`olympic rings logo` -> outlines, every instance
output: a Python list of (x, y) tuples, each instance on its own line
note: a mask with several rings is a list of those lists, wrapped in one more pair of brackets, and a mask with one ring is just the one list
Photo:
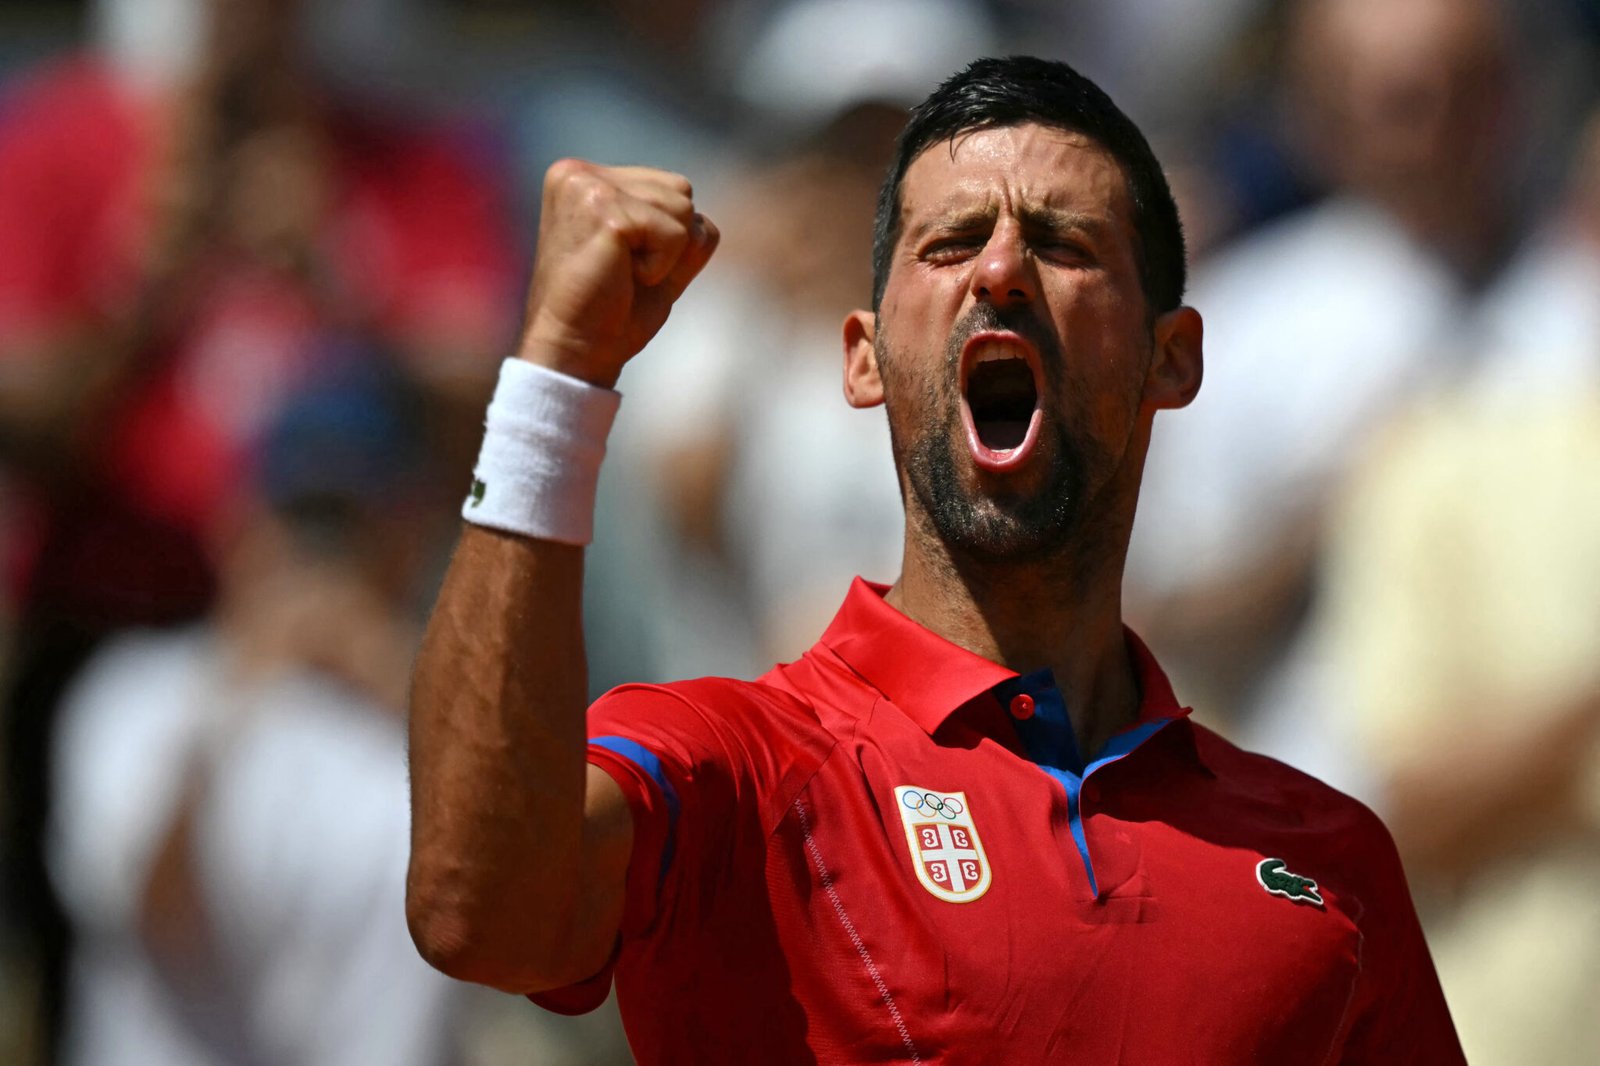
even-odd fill
[(926, 793), (908, 789), (901, 797), (901, 802), (909, 809), (926, 816), (937, 815), (952, 821), (964, 812), (964, 808), (960, 801), (952, 797), (943, 797), (930, 792)]

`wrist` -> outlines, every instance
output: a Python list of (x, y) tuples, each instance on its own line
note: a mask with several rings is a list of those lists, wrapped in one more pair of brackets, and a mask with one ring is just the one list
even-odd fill
[(551, 328), (530, 327), (524, 334), (515, 353), (518, 359), (602, 389), (614, 389), (624, 360), (609, 358), (591, 342)]
[(554, 368), (521, 359), (505, 360), (495, 392), (487, 412), (483, 444), (461, 515), (472, 523), (517, 534), (579, 546), (592, 540), (594, 506), (598, 475), (607, 437), (621, 399), (620, 394)]

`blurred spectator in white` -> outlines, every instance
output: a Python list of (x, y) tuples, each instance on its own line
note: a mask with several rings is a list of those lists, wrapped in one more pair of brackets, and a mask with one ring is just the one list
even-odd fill
[(1600, 351), (1600, 111), (1593, 113), (1577, 143), (1569, 191), (1550, 212), (1489, 294), (1476, 321), (1476, 341), (1487, 359), (1474, 388), (1480, 393), (1513, 401), (1529, 394), (1586, 389), (1600, 372), (1594, 354)]
[[(1197, 270), (1188, 301), (1201, 310), (1207, 325), (1208, 376), (1200, 402), (1168, 423), (1152, 445), (1130, 557), (1130, 611), (1207, 708), (1243, 715), (1284, 703), (1279, 687), (1295, 667), (1293, 650), (1312, 588), (1323, 507), (1362, 439), (1400, 405), (1472, 368), (1466, 318), (1513, 243), (1508, 174), (1516, 145), (1513, 101), (1518, 84), (1506, 29), (1491, 0), (1302, 0), (1294, 12), (1289, 56), (1305, 141), (1336, 190), (1329, 199), (1242, 240)], [(1359, 792), (1358, 768), (1332, 760), (1303, 767)]]
[(106, 35), (97, 48), (53, 62), (6, 86), (0, 113), (0, 477), (4, 482), (0, 601), (18, 616), (5, 694), (7, 916), (38, 953), (50, 1013), (62, 932), (38, 862), (50, 725), (59, 690), (97, 641), (121, 628), (193, 619), (212, 595), (212, 571), (200, 536), (237, 481), (243, 455), (281, 398), (350, 336), (369, 339), (431, 395), (429, 432), (454, 446), (467, 470), (497, 354), (514, 323), (515, 253), (485, 152), (457, 133), (423, 126), (414, 111), (384, 110), (322, 88), (301, 21), (310, 6), (291, 0), (100, 0), (95, 23)]
[(1303, 696), (1329, 740), (1352, 753), (1373, 778), (1370, 799), (1383, 811), (1403, 852), (1444, 989), (1469, 1059), (1478, 1066), (1589, 1064), (1600, 1040), (1600, 736), (1600, 320), (1600, 119), (1597, 114), (1580, 157), (1575, 189), (1497, 307), (1483, 374), (1408, 413), (1377, 437), (1333, 512), (1326, 535), (1325, 595), (1309, 629), (1313, 651)]
[(244, 500), (221, 537), (218, 600), (209, 620), (193, 629), (133, 632), (106, 643), (68, 692), (56, 745), (56, 791), (50, 837), (51, 868), (76, 929), (63, 1061), (68, 1066), (231, 1064), (421, 1066), (443, 1062), (460, 1035), (453, 1024), (460, 986), (431, 971), (416, 955), (404, 923), (403, 890), (409, 833), (401, 714), (416, 628), (412, 605), (427, 528), (451, 517), (451, 509), (425, 506), (434, 471), (421, 452), (416, 409), (370, 373), (349, 372), (293, 400), (268, 435), (256, 470), (257, 495)]
[[(902, 516), (882, 412), (853, 411), (843, 400), (841, 322), (872, 297), (871, 231), (877, 193), (908, 106), (968, 61), (992, 50), (994, 37), (981, 9), (963, 0), (798, 0), (777, 7), (750, 39), (734, 83), (745, 104), (757, 160), (730, 187), (716, 216), (724, 236), (717, 255), (648, 350), (624, 372), (623, 391), (659, 397), (622, 410), (612, 447), (626, 455), (655, 514), (656, 550), (673, 553), (656, 578), (664, 672), (677, 676), (695, 670), (751, 675), (803, 651), (855, 574), (889, 582), (897, 576)], [(629, 571), (633, 596), (649, 584)]]

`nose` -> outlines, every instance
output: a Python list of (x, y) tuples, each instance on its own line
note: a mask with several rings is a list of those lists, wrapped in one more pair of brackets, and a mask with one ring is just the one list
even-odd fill
[(1037, 296), (1037, 279), (1032, 255), (1017, 226), (1003, 223), (996, 226), (977, 259), (971, 281), (972, 296), (1001, 307), (1032, 302)]

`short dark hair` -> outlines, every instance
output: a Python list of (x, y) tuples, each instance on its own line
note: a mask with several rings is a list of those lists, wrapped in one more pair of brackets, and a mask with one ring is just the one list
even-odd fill
[(1027, 56), (978, 59), (947, 80), (913, 110), (898, 139), (895, 157), (879, 194), (873, 238), (873, 309), (879, 308), (887, 283), (893, 250), (901, 231), (900, 187), (912, 162), (931, 146), (971, 131), (1033, 123), (1083, 134), (1103, 146), (1120, 165), (1128, 182), (1136, 240), (1135, 247), (1143, 291), (1153, 314), (1179, 306), (1186, 282), (1185, 246), (1180, 219), (1167, 180), (1144, 135), (1098, 86), (1066, 64)]

